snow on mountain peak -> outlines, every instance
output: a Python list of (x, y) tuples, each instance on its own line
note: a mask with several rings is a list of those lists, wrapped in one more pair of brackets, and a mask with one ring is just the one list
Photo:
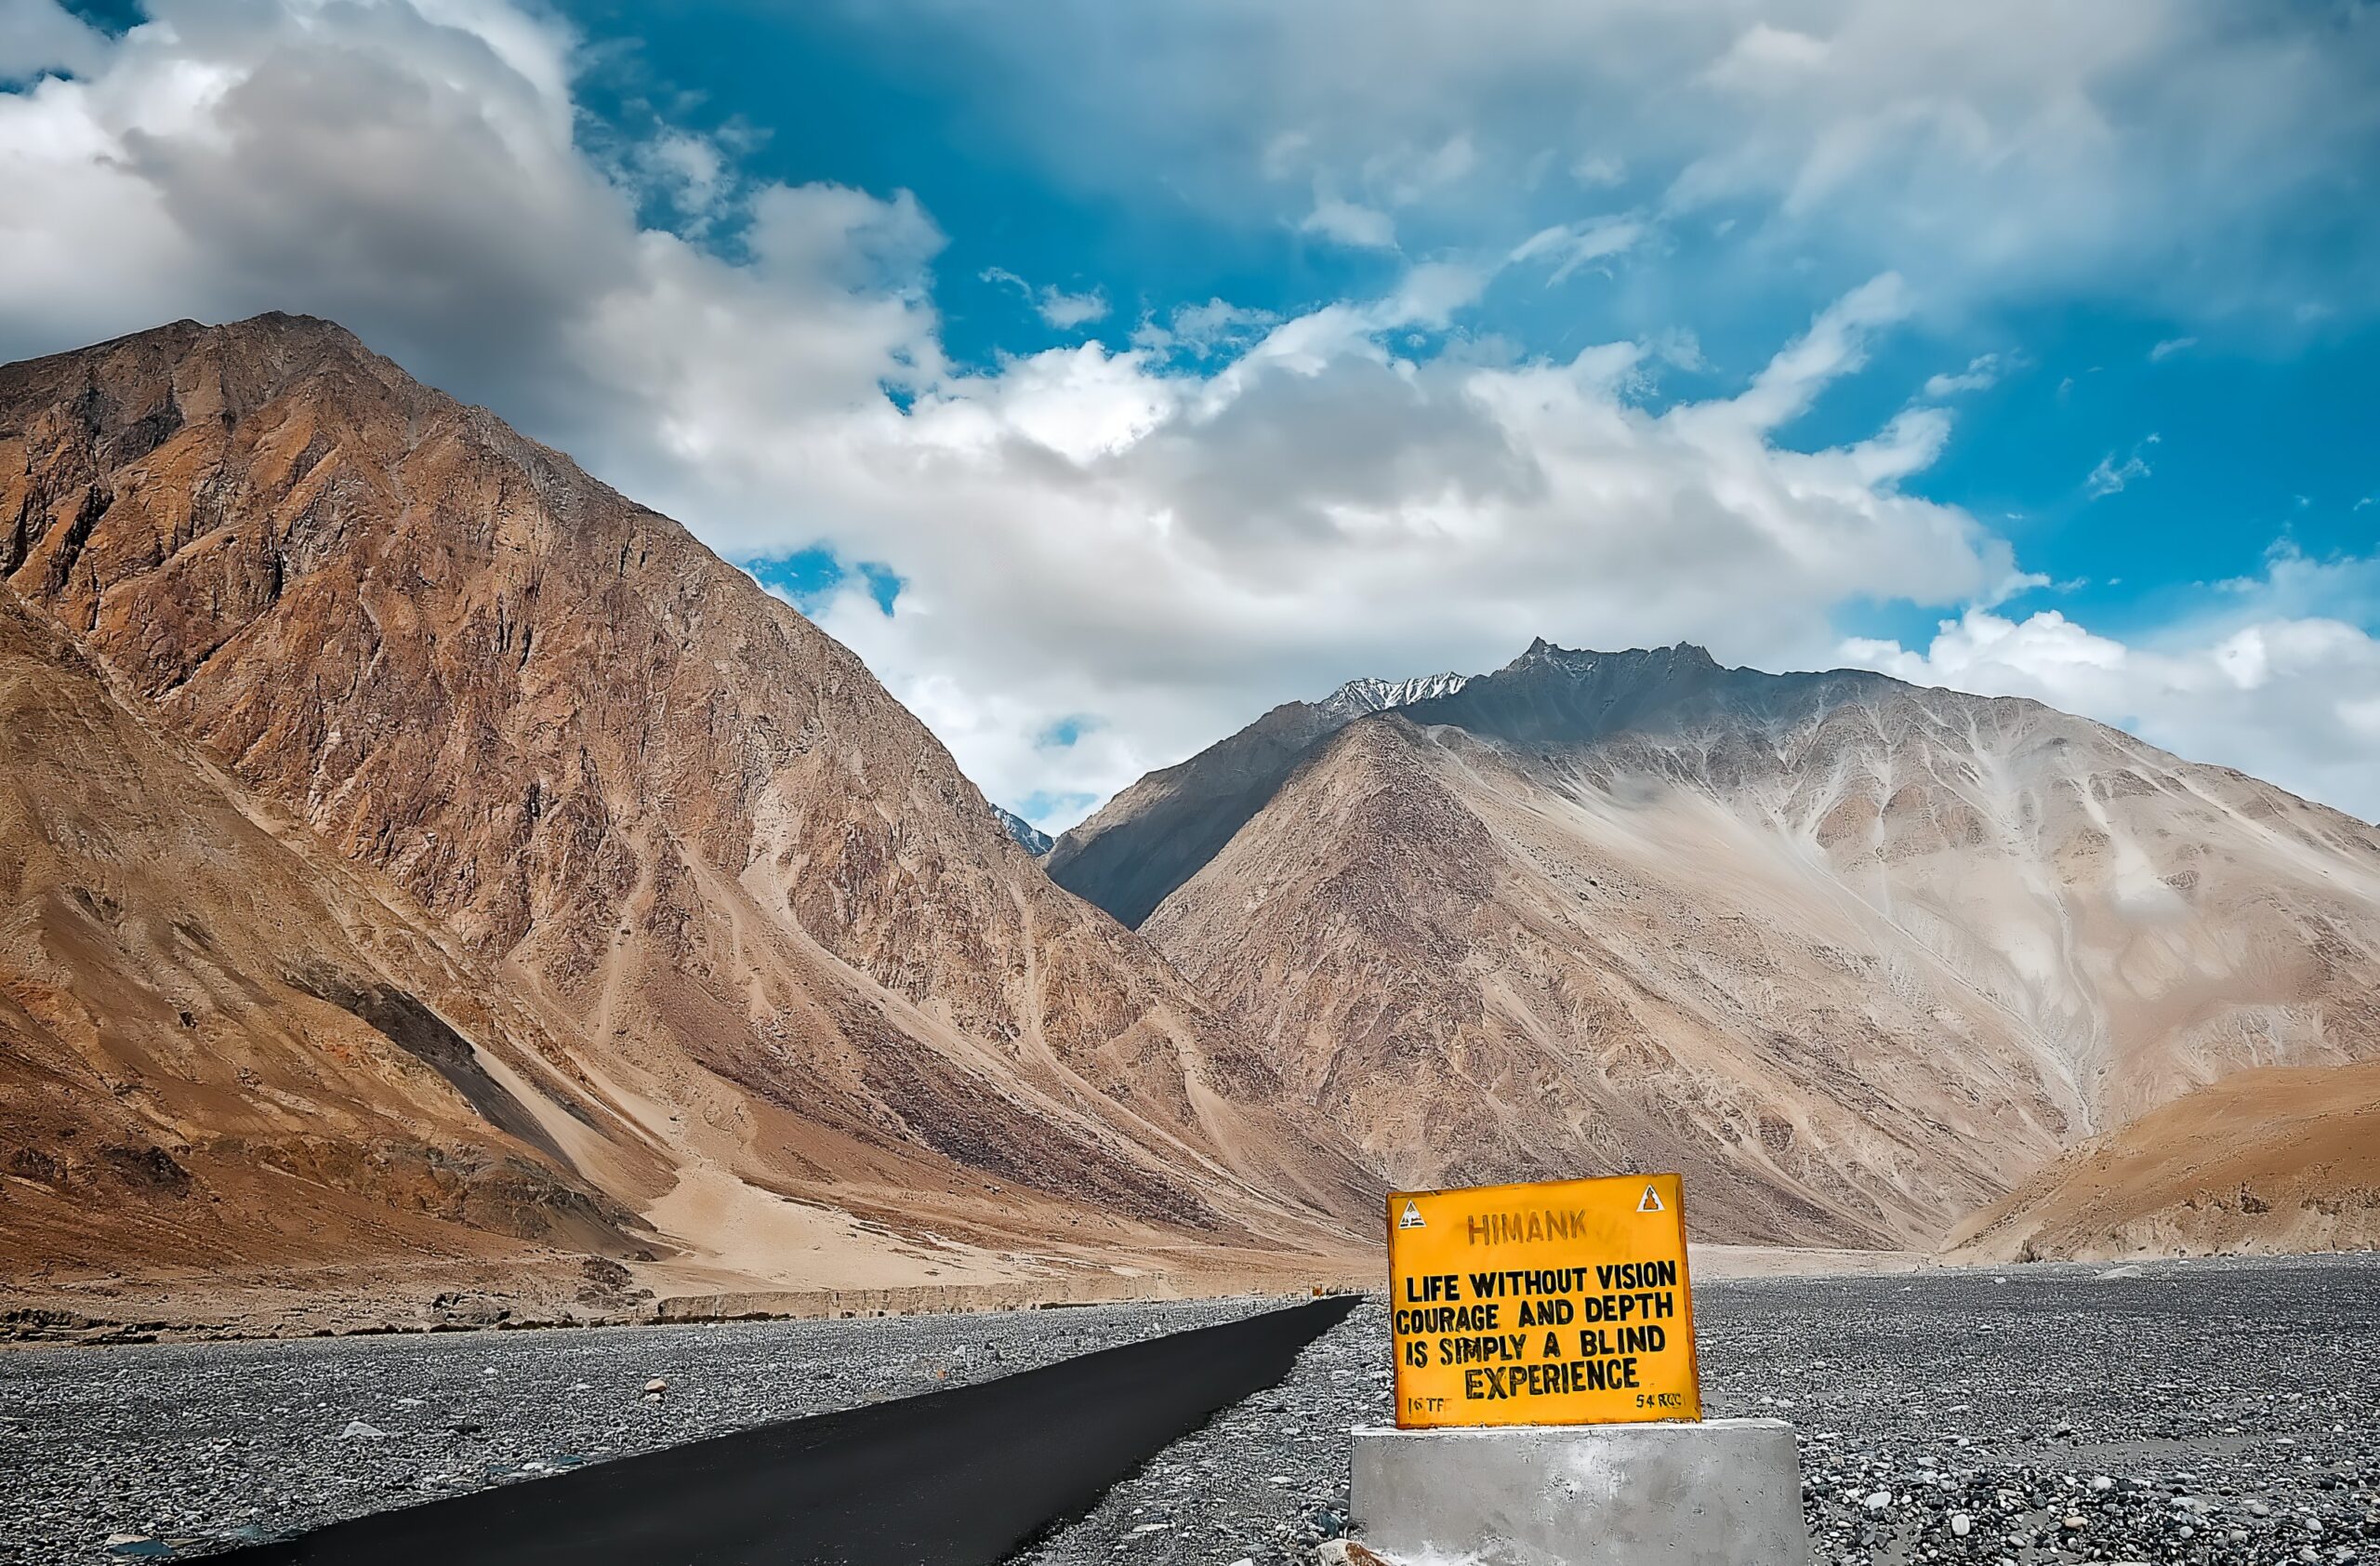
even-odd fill
[(1326, 712), (1350, 721), (1354, 718), (1456, 693), (1473, 677), (1448, 672), (1397, 681), (1366, 678), (1347, 682), (1316, 706)]

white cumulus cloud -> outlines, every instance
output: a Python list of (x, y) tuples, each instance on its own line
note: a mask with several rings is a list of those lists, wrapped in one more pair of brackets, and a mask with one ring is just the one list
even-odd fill
[[(1563, 183), (1540, 181), (1549, 146), (1572, 152), (1573, 192), (1629, 182), (1727, 232), (1737, 282), (1821, 265), (1837, 281), (1894, 270), (1944, 307), (2069, 291), (2166, 310), (2179, 323), (2252, 317), (2284, 332), (2380, 311), (2380, 208), (2368, 198), (2368, 171), (2380, 165), (2380, 15), (2368, 7), (2227, 7), (2192, 0), (2010, 0), (1988, 9), (1891, 0), (1809, 0), (1783, 15), (1726, 0), (1626, 6), (1556, 0), (1165, 0), (1105, 8), (1092, 28), (1064, 0), (981, 8), (888, 0), (870, 11), (888, 34), (932, 25), (967, 32), (955, 87), (982, 93), (1005, 130), (1064, 179), (1114, 192), (1136, 190), (1162, 165), (1171, 191), (1227, 221), (1301, 221), (1384, 249), (1386, 211), (1409, 254), (1471, 235), (1505, 248), (1566, 215), (1549, 209)], [(1451, 146), (1462, 173), (1437, 182), (1380, 175), (1383, 156), (1406, 169)], [(1291, 170), (1362, 210), (1304, 206)]]
[(1080, 292), (1069, 292), (1051, 284), (1037, 288), (1018, 274), (1004, 268), (992, 267), (980, 273), (983, 280), (1014, 287), (1048, 325), (1068, 331), (1106, 317), (1110, 308), (1104, 291), (1097, 288)]
[(1354, 248), (1395, 249), (1396, 245), (1394, 220), (1385, 213), (1317, 190), (1313, 208), (1299, 224), (1300, 230)]
[(1995, 353), (1986, 353), (1973, 357), (1963, 371), (1937, 373), (1927, 379), (1924, 387), (1924, 395), (1937, 401), (1966, 392), (1988, 390), (1998, 382), (2005, 367), (2001, 356)]
[[(1148, 315), (1125, 347), (1092, 340), (960, 370), (944, 352), (932, 274), (945, 234), (907, 192), (743, 180), (708, 142), (659, 128), (643, 148), (588, 150), (574, 80), (588, 56), (564, 23), (490, 0), (365, 0), (335, 6), (157, 0), (152, 20), (111, 41), (62, 33), (73, 68), (0, 101), (0, 358), (57, 350), (188, 315), (218, 320), (280, 308), (336, 317), (427, 379), (499, 412), (739, 559), (826, 546), (903, 578), (890, 614), (857, 578), (817, 608), (997, 799), (1068, 798), (1045, 826), (1285, 700), (1361, 675), (1496, 666), (1536, 635), (1599, 646), (1701, 639), (1729, 661), (1804, 666), (1831, 657), (1843, 603), (1992, 604), (2022, 577), (2008, 543), (1968, 513), (1905, 488), (1950, 438), (1950, 414), (1924, 405), (1811, 450), (1781, 434), (1916, 309), (1917, 288), (1888, 272), (1844, 289), (1751, 375), (1658, 409), (1643, 393), (1653, 363), (1702, 364), (1684, 331), (1534, 355), (1463, 327), (1504, 259), (1451, 252), (1402, 263), (1377, 290), (1276, 315), (1214, 299)], [(1412, 184), (1412, 212), (1478, 179), (1493, 138), (1440, 129), (1373, 141), (1421, 150), (1374, 176)], [(1561, 269), (1633, 235), (1567, 223), (1520, 264)], [(2267, 668), (2304, 667), (2313, 610), (2271, 610)], [(1328, 219), (1344, 242), (1386, 251), (1397, 237), (1383, 210), (1346, 203)], [(2271, 732), (2242, 707), (2230, 728), (2182, 736), (2227, 757)], [(1280, 140), (1282, 166), (1314, 168), (1332, 140), (1326, 114), (1309, 141)], [(1022, 284), (1037, 309), (1087, 310), (1076, 296)], [(2241, 604), (2274, 603), (2295, 567), (2277, 567)], [(1840, 68), (1839, 36), (1817, 58), (1771, 62), (1820, 73)], [(1906, 656), (1959, 664), (1958, 642)], [(1555, 44), (1571, 37), (1568, 8), (1550, 8)]]
[(2017, 618), (1978, 608), (1945, 622), (1923, 649), (1857, 638), (1843, 644), (1844, 660), (1911, 681), (1990, 695), (2027, 697), (2122, 727), (2188, 758), (2232, 765), (2372, 821), (2380, 821), (2380, 642), (2356, 623), (2380, 606), (2380, 557), (2318, 562), (2280, 548), (2259, 577), (2230, 583), (2217, 610), (2131, 642), (2095, 632), (2054, 609)]

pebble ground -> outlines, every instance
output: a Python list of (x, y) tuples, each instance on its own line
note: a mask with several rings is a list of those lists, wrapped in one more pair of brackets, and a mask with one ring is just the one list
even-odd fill
[[(1714, 1282), (1695, 1291), (1708, 1413), (1778, 1416), (1796, 1426), (1815, 1557), (1826, 1566), (2047, 1566), (2097, 1560), (2219, 1566), (2380, 1562), (2380, 1256), (2338, 1257)], [(226, 1542), (764, 1421), (926, 1389), (1247, 1312), (1257, 1301), (955, 1317), (0, 1353), (0, 1562), (95, 1561)], [(1301, 1565), (1346, 1525), (1349, 1432), (1390, 1420), (1385, 1311), (1369, 1304), (1310, 1347), (1285, 1383), (1227, 1410), (1019, 1557), (1036, 1566), (1115, 1562)], [(641, 1392), (653, 1375), (671, 1383), (657, 1401)], [(358, 1419), (384, 1434), (342, 1433)]]
[[(1858, 1278), (1720, 1281), (1697, 1288), (1698, 1347), (1710, 1415), (1781, 1416), (1794, 1424), (1802, 1453), (1805, 1509), (1818, 1562), (1844, 1566), (1935, 1562), (2005, 1566), (2128, 1561), (2244, 1566), (2260, 1563), (2380, 1562), (2380, 1256), (2152, 1264), (2119, 1269), (2053, 1266)], [(1027, 1552), (1034, 1565), (1310, 1562), (1316, 1544), (1346, 1526), (1349, 1432), (1392, 1420), (1385, 1310), (1370, 1305), (1309, 1348), (1289, 1381), (1231, 1410), (1115, 1489), (1095, 1511)]]
[(947, 1387), (1170, 1332), (1231, 1320), (1278, 1302), (1243, 1299), (946, 1316), (372, 1336), (253, 1342), (0, 1349), (0, 1562), (20, 1566), (187, 1558), (358, 1515), (764, 1423)]

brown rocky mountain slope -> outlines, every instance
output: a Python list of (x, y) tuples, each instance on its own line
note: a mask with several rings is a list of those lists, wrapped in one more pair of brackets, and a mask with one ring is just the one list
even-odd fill
[(1505, 1177), (1646, 1163), (1685, 1164), (1705, 1234), (1738, 1239), (1928, 1241), (2064, 1148), (2197, 1087), (2254, 1066), (2336, 1064), (2380, 1055), (2380, 833), (2228, 770), (2188, 763), (2109, 728), (2022, 701), (1977, 698), (1858, 673), (1786, 676), (1720, 668), (1695, 648), (1577, 654), (1540, 644), (1508, 668), (1450, 694), (1354, 723), (1315, 744), (1228, 844), (1170, 896), (1143, 926), (1215, 1001), (1269, 1039), (1291, 1081), (1401, 1182)]
[(595, 1181), (628, 1194), (667, 1186), (654, 1157), (556, 1066), (562, 1043), (371, 875), (320, 854), (300, 828), (277, 828), (227, 777), (119, 701), (89, 661), (0, 589), (0, 993), (1, 1250), (14, 1260), (95, 1269), (134, 1261), (174, 1267), (317, 1259), (324, 1239), (453, 1256), (508, 1254), (522, 1241), (617, 1257), (643, 1252), (653, 1236)]
[(341, 858), (387, 878), (566, 1042), (567, 1068), (668, 1162), (661, 1189), (622, 1197), (722, 1281), (827, 1281), (864, 1237), (846, 1214), (941, 1237), (940, 1250), (899, 1243), (906, 1269), (951, 1281), (1130, 1259), (1328, 1250), (1369, 1215), (1371, 1180), (1339, 1140), (1286, 1110), (1275, 1068), (1136, 936), (1049, 883), (931, 736), (844, 649), (668, 521), (590, 480), (565, 458), (417, 383), (328, 323), (272, 315), (214, 329), (188, 323), (0, 371), (0, 579), (65, 629), (168, 732), (188, 739)]
[(2248, 1071), (2194, 1091), (2070, 1153), (1961, 1227), (1952, 1254), (1965, 1259), (2003, 1261), (2063, 1255), (2096, 1260), (2143, 1254), (2380, 1248), (2380, 1061), (2341, 1067), (2270, 1068)]

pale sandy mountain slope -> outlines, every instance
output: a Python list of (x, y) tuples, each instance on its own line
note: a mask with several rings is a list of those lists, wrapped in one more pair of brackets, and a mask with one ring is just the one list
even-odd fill
[(1720, 668), (1693, 647), (1603, 656), (1540, 645), (1451, 695), (1353, 724), (1307, 750), (1276, 793), (1143, 927), (1221, 1004), (1268, 1037), (1290, 1079), (1397, 1179), (1444, 1181), (1665, 1162), (1684, 1164), (1712, 1238), (1928, 1241), (2069, 1144), (2251, 1066), (2334, 1064), (2380, 1055), (2380, 836), (2367, 826), (2227, 770), (2188, 763), (2110, 729), (2027, 702), (1977, 698), (1858, 673), (1782, 677)]
[(531, 1005), (586, 1041), (575, 1068), (672, 1160), (671, 1185), (637, 1200), (649, 1221), (730, 1279), (824, 1279), (852, 1234), (836, 1211), (949, 1239), (914, 1270), (951, 1280), (1044, 1266), (1046, 1242), (1071, 1246), (1064, 1267), (1133, 1255), (1276, 1254), (1344, 1243), (1343, 1219), (1368, 1220), (1370, 1179), (1334, 1135), (1283, 1111), (1278, 1074), (1141, 938), (1049, 883), (936, 742), (845, 650), (668, 520), (626, 499), (490, 416), (419, 385), (329, 323), (277, 315), (213, 329), (188, 323), (0, 371), (0, 577), (66, 629), (154, 713), (345, 858), (389, 877)]
[(2003, 1261), (2067, 1256), (2100, 1260), (2147, 1254), (2380, 1248), (2380, 1062), (2347, 1067), (2257, 1068), (2201, 1088), (2066, 1156), (1962, 1226), (1951, 1254), (1963, 1259)]

